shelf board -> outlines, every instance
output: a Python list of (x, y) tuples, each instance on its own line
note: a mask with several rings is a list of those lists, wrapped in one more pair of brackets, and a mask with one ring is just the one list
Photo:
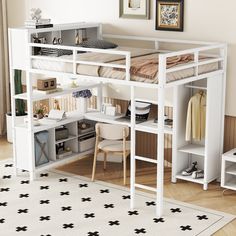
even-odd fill
[[(41, 131), (50, 129), (70, 123), (75, 122), (84, 118), (83, 114), (80, 113), (76, 111), (72, 112), (67, 112), (67, 118), (57, 122), (51, 122), (47, 124), (45, 123), (38, 126), (34, 126), (33, 128), (33, 132), (36, 133)], [(22, 128), (27, 129), (28, 127), (28, 125), (26, 124), (20, 124), (15, 126), (17, 128)]]
[(193, 144), (189, 144), (180, 148), (179, 149), (178, 151), (186, 153), (198, 155), (203, 156), (205, 156), (205, 146), (201, 145)]
[[(99, 85), (98, 83), (85, 83), (87, 84), (83, 84), (75, 88), (63, 88), (63, 90), (58, 92), (48, 94), (44, 94), (41, 92), (37, 90), (33, 90), (32, 97), (31, 96), (31, 101), (38, 101), (51, 98), (53, 97), (66, 95), (69, 94), (70, 94), (76, 91), (79, 91), (91, 88), (93, 88)], [(21, 94), (15, 95), (14, 98), (17, 99), (28, 100), (27, 93), (23, 93)]]
[(87, 119), (94, 120), (94, 121), (107, 123), (114, 124), (119, 124), (126, 125), (130, 127), (130, 121), (128, 120), (123, 120), (121, 121), (118, 119), (124, 116), (124, 114), (117, 116), (112, 116), (106, 115), (100, 112), (89, 112), (84, 115), (84, 117)]
[(47, 169), (56, 167), (62, 165), (67, 164), (74, 161), (79, 159), (83, 159), (86, 155), (93, 153), (94, 150), (93, 149), (80, 153), (72, 153), (72, 154), (61, 159), (56, 159), (55, 161), (51, 161), (42, 165), (39, 166), (35, 168), (36, 171), (40, 171), (47, 170)]
[(79, 136), (73, 135), (69, 135), (69, 137), (65, 139), (62, 139), (55, 141), (55, 144), (57, 144), (72, 140), (77, 138)]
[(236, 175), (236, 165), (232, 165), (228, 167), (225, 172), (228, 173), (226, 174)]
[(86, 135), (92, 134), (96, 132), (95, 130), (91, 130), (91, 131), (83, 133), (78, 135), (78, 138), (82, 137)]
[[(153, 122), (155, 121), (152, 119), (153, 120), (149, 120), (135, 125), (135, 129), (138, 131), (146, 132), (151, 133), (158, 134), (158, 124)], [(173, 134), (173, 129), (171, 127), (167, 126), (165, 126), (164, 129), (164, 133), (169, 134)]]
[(182, 176), (180, 172), (179, 174), (176, 175), (176, 178), (179, 179), (191, 182), (202, 184), (204, 184), (204, 178), (198, 179), (193, 179), (191, 175), (189, 176)]
[(232, 179), (226, 182), (225, 183), (223, 187), (226, 188), (233, 190), (236, 190), (236, 179), (232, 180)]

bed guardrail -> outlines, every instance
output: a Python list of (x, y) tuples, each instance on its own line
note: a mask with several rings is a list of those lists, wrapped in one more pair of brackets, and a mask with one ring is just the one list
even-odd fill
[[(225, 65), (224, 61), (226, 60), (225, 55), (227, 48), (226, 44), (220, 43), (213, 43), (193, 41), (177, 40), (171, 40), (150, 38), (138, 37), (119, 36), (105, 35), (109, 38), (119, 38), (137, 40), (145, 41), (146, 40), (154, 42), (156, 46), (161, 42), (171, 42), (182, 43), (195, 44), (197, 43), (202, 45), (202, 46), (194, 48), (162, 53), (159, 56), (158, 74), (159, 86), (166, 86), (168, 83), (168, 87), (176, 83), (182, 83), (193, 80), (193, 77), (184, 79), (179, 81), (171, 82), (167, 82), (167, 74), (191, 68), (193, 68), (195, 72), (194, 77), (197, 79), (199, 75), (199, 66), (220, 62), (221, 66), (214, 72), (220, 73), (219, 71), (223, 72), (225, 69)], [(131, 53), (128, 51), (88, 48), (73, 46), (54, 45), (48, 44), (30, 43), (29, 46), (32, 53), (34, 47), (43, 48), (67, 50), (71, 50), (73, 55), (72, 59), (63, 58), (46, 56), (36, 55), (31, 55), (31, 59), (37, 59), (53, 61), (57, 62), (58, 61), (70, 63), (73, 65), (73, 74), (77, 76), (77, 65), (79, 64), (99, 66), (124, 69), (126, 73), (126, 81), (130, 81)], [(106, 54), (117, 55), (124, 56), (125, 64), (108, 63), (104, 62), (88, 61), (80, 60), (78, 52), (86, 52)], [(181, 56), (189, 54), (193, 55), (193, 61), (182, 65), (175, 66), (171, 68), (167, 68), (167, 62), (168, 58)], [(208, 52), (214, 50), (219, 50), (219, 54), (204, 54), (209, 56), (203, 60), (199, 60), (200, 53)], [(32, 66), (31, 62), (31, 69), (33, 69)]]

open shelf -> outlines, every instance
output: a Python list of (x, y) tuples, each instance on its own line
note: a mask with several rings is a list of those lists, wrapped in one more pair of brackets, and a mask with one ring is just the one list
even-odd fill
[(79, 136), (73, 135), (69, 135), (69, 137), (65, 139), (61, 139), (56, 141), (55, 144), (57, 144), (62, 143), (67, 141), (72, 140), (78, 137)]
[(176, 178), (182, 180), (184, 180), (196, 183), (203, 184), (204, 184), (204, 178), (197, 179), (193, 179), (191, 175), (189, 176), (182, 176), (180, 172), (179, 174), (176, 175)]
[(223, 187), (230, 189), (235, 191), (236, 189), (236, 179), (232, 179), (230, 180), (225, 182), (224, 186)]
[(180, 148), (179, 149), (178, 151), (186, 153), (193, 154), (201, 156), (204, 156), (205, 154), (205, 146), (201, 145), (193, 144), (189, 144)]
[[(100, 84), (96, 83), (85, 83), (81, 85), (81, 83), (80, 82), (80, 86), (73, 88), (68, 87), (62, 88), (62, 91), (52, 93), (48, 94), (45, 94), (37, 90), (33, 90), (32, 97), (31, 96), (31, 101), (38, 101), (51, 98), (53, 97), (66, 95), (69, 94), (70, 94), (76, 91), (82, 91), (80, 90), (90, 89), (98, 86)], [(26, 100), (28, 99), (27, 94), (28, 93), (23, 93), (14, 96), (15, 99), (21, 99)]]
[[(158, 134), (158, 124), (153, 122), (155, 121), (152, 119), (153, 120), (149, 120), (135, 125), (135, 129), (138, 131), (146, 132), (151, 133)], [(164, 133), (169, 134), (173, 134), (173, 129), (171, 127), (167, 126), (165, 126), (164, 129)]]
[(236, 177), (236, 164), (234, 164), (230, 166), (226, 169), (226, 173), (228, 174), (235, 175)]

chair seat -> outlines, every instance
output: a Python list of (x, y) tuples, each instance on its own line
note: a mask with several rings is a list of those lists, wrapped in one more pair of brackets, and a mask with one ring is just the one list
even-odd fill
[[(104, 140), (102, 141), (98, 144), (98, 148), (103, 150), (105, 151), (118, 152), (122, 152), (123, 150), (123, 141), (119, 141), (115, 140), (116, 141), (108, 140)], [(130, 149), (130, 141), (126, 141), (126, 151), (129, 151)]]

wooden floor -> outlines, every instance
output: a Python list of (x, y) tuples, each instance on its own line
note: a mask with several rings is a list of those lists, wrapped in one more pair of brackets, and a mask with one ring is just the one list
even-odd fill
[[(171, 169), (166, 167), (165, 172), (165, 180), (164, 193), (165, 197), (182, 201), (204, 207), (229, 213), (236, 215), (236, 192), (230, 191), (226, 191), (224, 195), (222, 195), (223, 189), (219, 187), (219, 183), (213, 183), (209, 185), (209, 191), (203, 191), (201, 185), (196, 184), (183, 181), (180, 181), (176, 184), (171, 183)], [(122, 167), (121, 163), (108, 163), (106, 172), (103, 169), (103, 162), (98, 162), (97, 166), (96, 179), (109, 182), (115, 184), (122, 185), (123, 178)], [(137, 182), (143, 184), (155, 187), (156, 181), (155, 182), (156, 171), (155, 166), (141, 162), (137, 162)], [(61, 170), (80, 175), (85, 176), (91, 178), (92, 162), (92, 156), (89, 156), (84, 159), (79, 161), (74, 162), (59, 168)], [(0, 159), (12, 158), (12, 145), (8, 144), (3, 138), (0, 138)], [(235, 220), (229, 224), (214, 235), (218, 236), (228, 235), (231, 236), (236, 235), (236, 220)], [(127, 175), (129, 176), (129, 170)], [(127, 180), (129, 183), (129, 178)]]

